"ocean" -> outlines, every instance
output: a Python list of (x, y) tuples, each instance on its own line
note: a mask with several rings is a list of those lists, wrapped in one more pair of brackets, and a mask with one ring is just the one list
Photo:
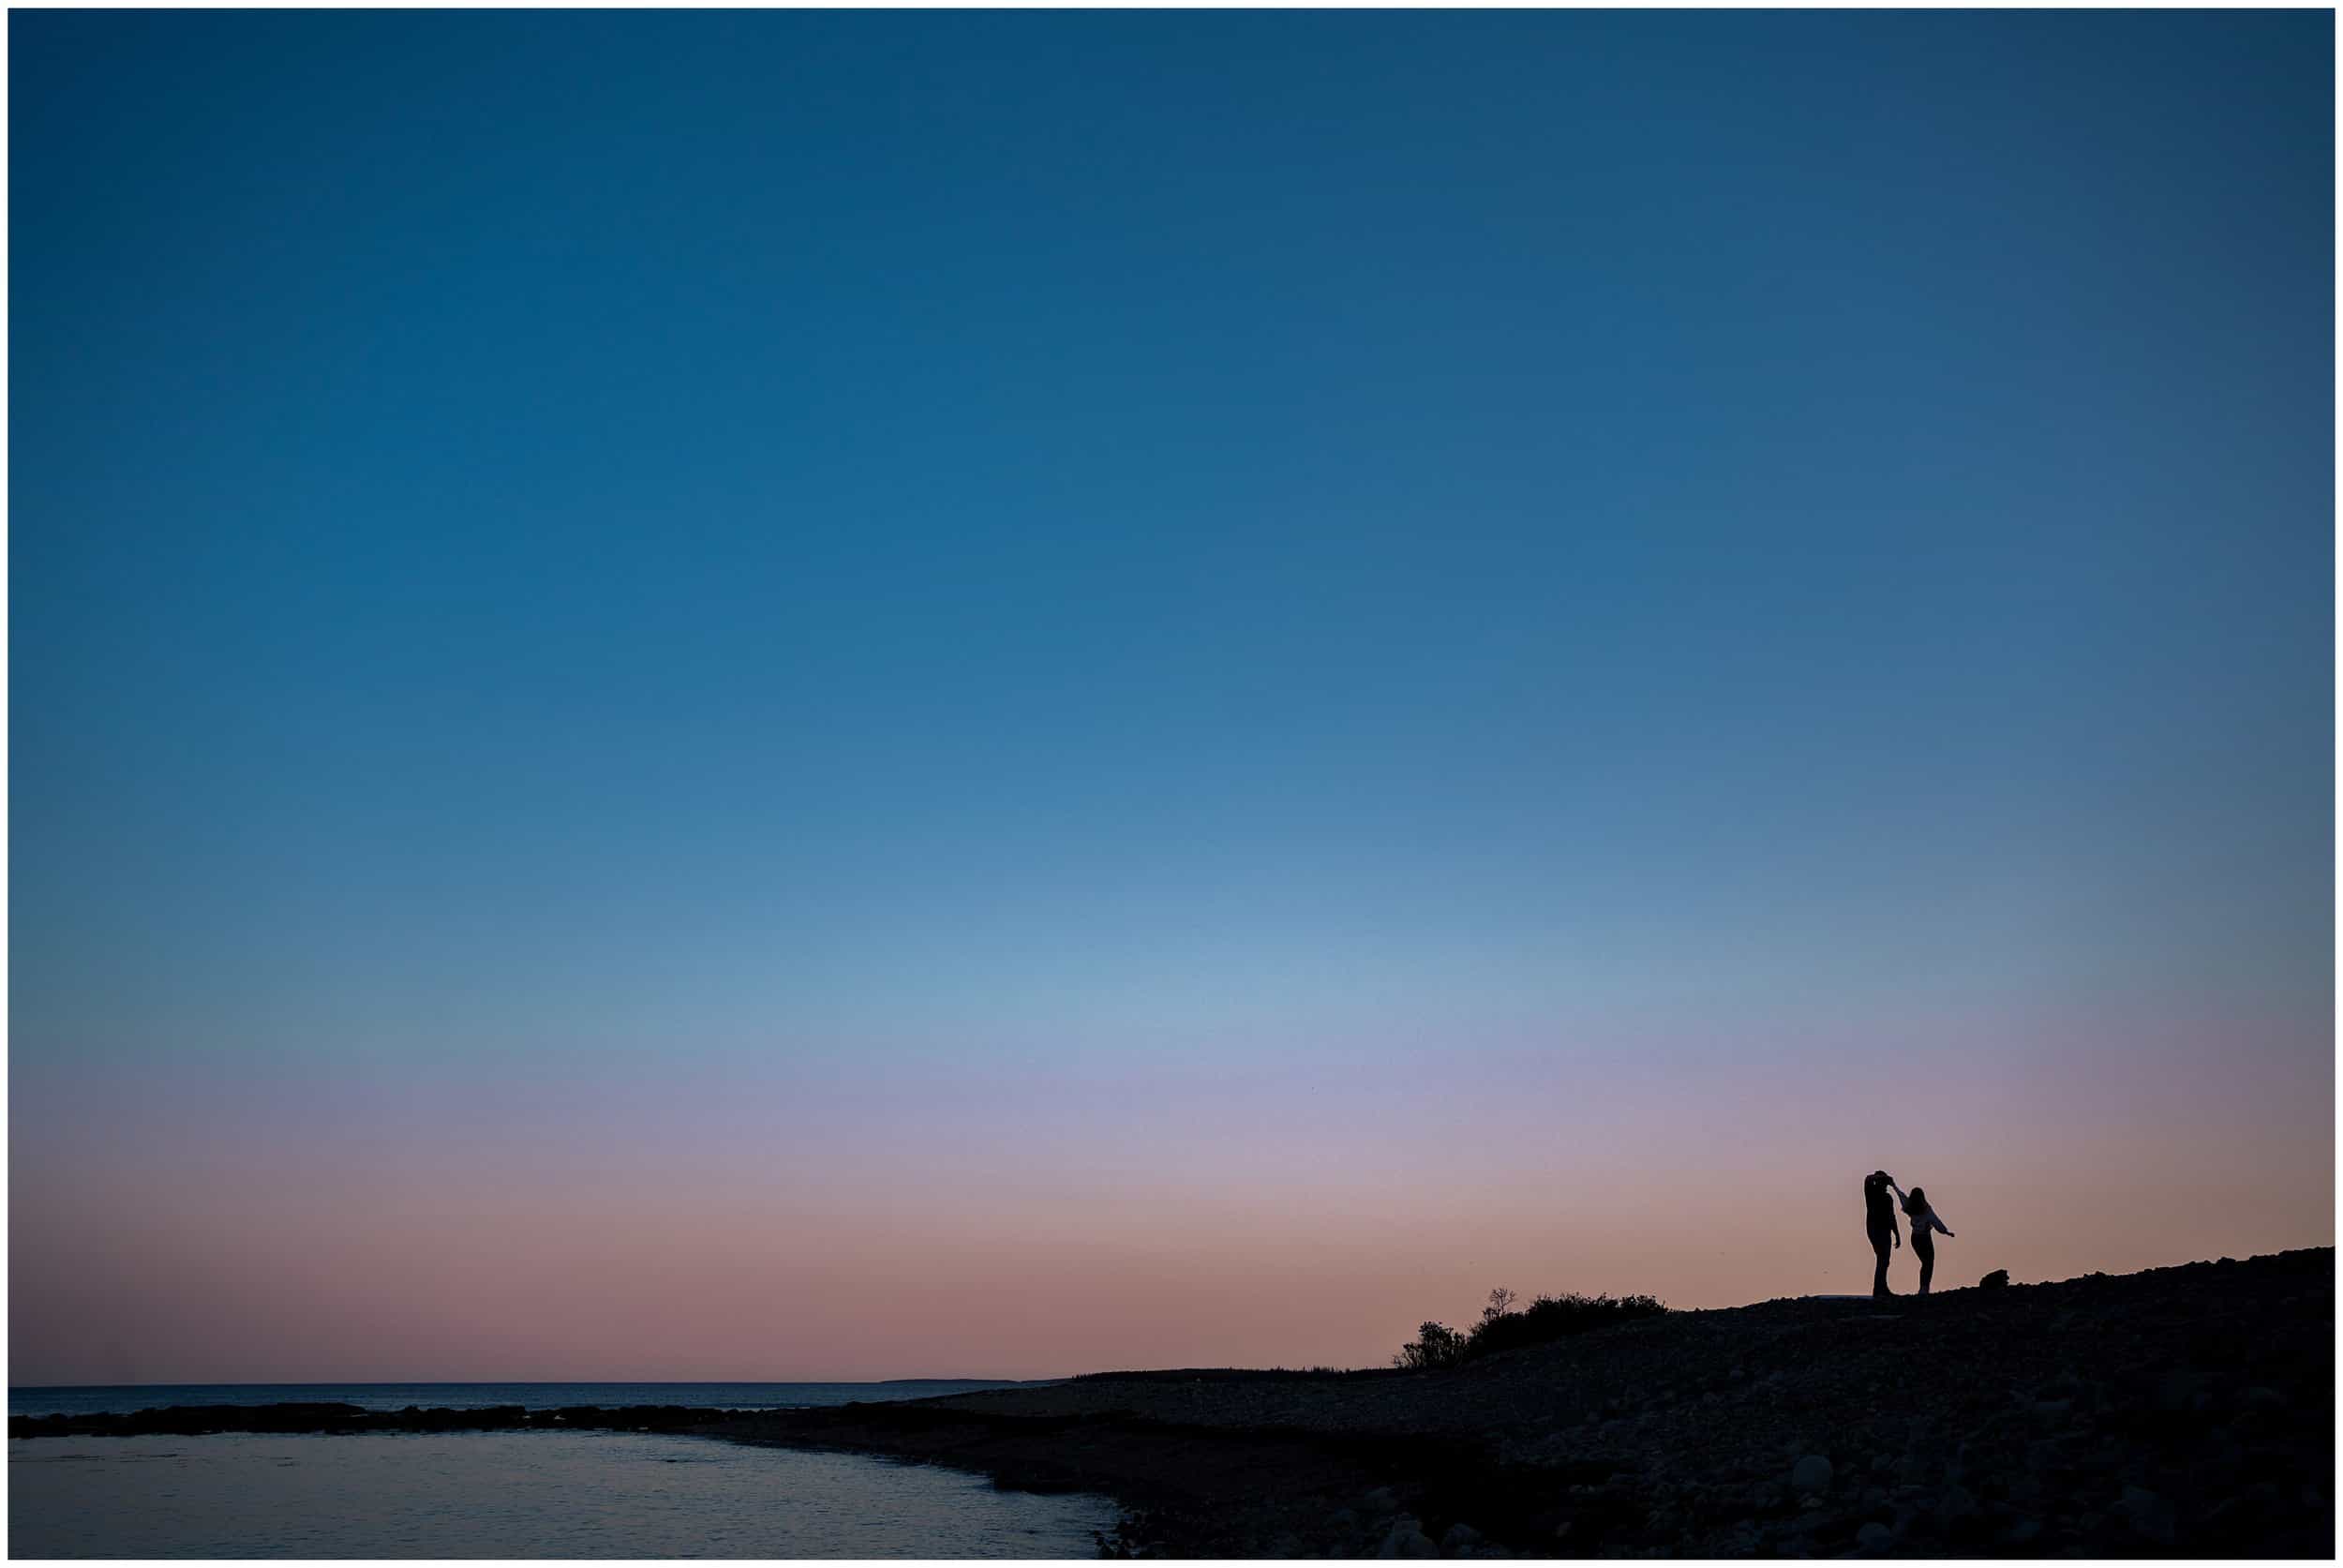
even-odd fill
[(8, 1393), (8, 1414), (125, 1412), (173, 1405), (253, 1405), (303, 1402), (345, 1402), (371, 1411), (399, 1411), (410, 1405), (459, 1409), (518, 1405), (533, 1409), (583, 1405), (615, 1406), (672, 1404), (742, 1409), (825, 1408), (852, 1402), (910, 1399), (1021, 1385), (997, 1381), (900, 1380), (876, 1382), (476, 1382), (13, 1386)]
[[(931, 1467), (647, 1432), (494, 1432), (11, 1440), (7, 1553), (12, 1558), (413, 1558), (476, 1557), (1092, 1558), (1118, 1511), (1106, 1498), (997, 1491), (984, 1478)], [(627, 1383), (208, 1385), (9, 1390), (11, 1414), (125, 1411), (172, 1404), (339, 1401), (384, 1411), (421, 1406), (687, 1404), (770, 1409), (915, 1397), (1000, 1385), (975, 1382), (886, 1383)]]

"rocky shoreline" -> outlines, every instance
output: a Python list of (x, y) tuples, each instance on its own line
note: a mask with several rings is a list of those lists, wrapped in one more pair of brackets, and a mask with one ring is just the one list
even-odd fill
[(11, 1418), (12, 1437), (231, 1430), (649, 1429), (945, 1464), (988, 1474), (1005, 1487), (1106, 1493), (1127, 1510), (1106, 1554), (1153, 1557), (1958, 1556), (2333, 1557), (2335, 1251), (2327, 1248), (2037, 1285), (1887, 1300), (1798, 1300), (1649, 1319), (1493, 1356), (1447, 1372), (1306, 1374), (1209, 1370), (1090, 1376), (1057, 1384), (797, 1411), (740, 1412), (684, 1408), (365, 1411), (350, 1407), (214, 1407), (106, 1417)]

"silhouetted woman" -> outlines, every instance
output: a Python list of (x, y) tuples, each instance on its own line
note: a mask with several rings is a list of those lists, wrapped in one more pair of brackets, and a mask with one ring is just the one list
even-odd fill
[(1863, 1187), (1866, 1209), (1866, 1231), (1876, 1259), (1873, 1294), (1877, 1297), (1893, 1294), (1888, 1287), (1887, 1275), (1893, 1246), (1902, 1244), (1896, 1222), (1894, 1203), (1888, 1193), (1895, 1189), (1892, 1179), (1885, 1171), (1876, 1171), (1864, 1179)]
[(1928, 1293), (1933, 1277), (1934, 1252), (1932, 1231), (1939, 1232), (1949, 1237), (1953, 1235), (1933, 1210), (1922, 1188), (1917, 1186), (1907, 1194), (1902, 1194), (1903, 1211), (1911, 1224), (1913, 1248), (1920, 1262), (1921, 1271), (1918, 1293)]

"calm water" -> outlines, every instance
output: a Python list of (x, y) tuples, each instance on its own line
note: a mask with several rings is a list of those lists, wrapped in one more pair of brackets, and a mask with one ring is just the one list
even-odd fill
[(10, 1441), (7, 1551), (10, 1557), (471, 1557), (1095, 1558), (1094, 1531), (1111, 1527), (1117, 1511), (1106, 1499), (997, 1491), (982, 1479), (942, 1469), (652, 1434), (575, 1432), (491, 1433), (23, 1440)]
[(885, 1382), (574, 1382), (130, 1385), (10, 1388), (9, 1414), (125, 1412), (170, 1405), (249, 1405), (289, 1402), (342, 1402), (369, 1410), (396, 1411), (409, 1406), (459, 1408), (520, 1405), (533, 1410), (575, 1405), (674, 1404), (744, 1409), (826, 1407), (850, 1402), (917, 1398), (1014, 1385), (996, 1381), (918, 1380)]

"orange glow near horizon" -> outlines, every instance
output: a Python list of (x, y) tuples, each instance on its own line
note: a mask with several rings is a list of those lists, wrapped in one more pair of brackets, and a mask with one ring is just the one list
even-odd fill
[[(1216, 1095), (1208, 1083), (1109, 1119), (1033, 1105), (974, 1123), (949, 1115), (949, 1096), (897, 1109), (889, 1142), (841, 1126), (754, 1142), (731, 1132), (695, 1146), (668, 1118), (604, 1142), (573, 1123), (473, 1145), (263, 1139), (230, 1157), (201, 1122), (157, 1127), (139, 1160), (14, 1187), (12, 1356), (19, 1382), (871, 1379), (905, 1376), (1047, 1377), (1116, 1366), (1379, 1365), (1425, 1319), (1469, 1322), (1490, 1288), (1651, 1293), (1681, 1308), (1868, 1288), (1858, 1177), (1877, 1163), (1928, 1187), (1959, 1236), (1940, 1243), (1939, 1284), (1962, 1285), (1997, 1267), (2021, 1282), (2333, 1244), (2333, 1165), (2327, 1104), (2270, 1073), (2229, 1072), (2216, 1102), (2199, 1069), (2141, 1054), (2121, 1081), (1992, 1083), (1939, 1072), (1926, 1125), (1898, 1125), (1912, 1103), (1888, 1072), (1853, 1093), (1817, 1095), (1757, 1068), (1658, 1074), (1596, 1113), (1556, 1083), (1391, 1096), (1329, 1085), (1287, 1106)], [(1907, 1252), (1893, 1280), (1916, 1282)]]

